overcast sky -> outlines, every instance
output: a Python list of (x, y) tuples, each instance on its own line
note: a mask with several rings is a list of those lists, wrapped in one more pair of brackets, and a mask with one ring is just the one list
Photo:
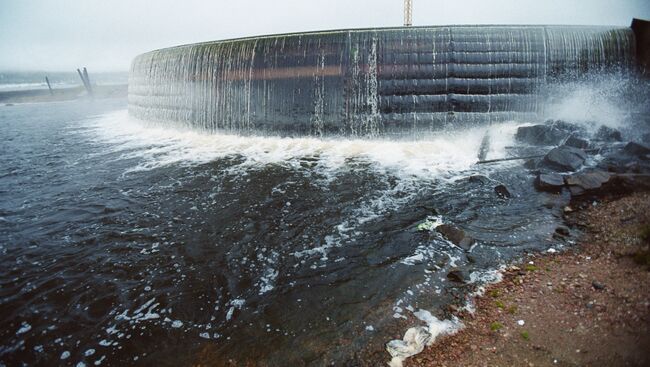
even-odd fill
[[(133, 57), (140, 53), (159, 48), (181, 44), (254, 35), (327, 29), (399, 26), (403, 21), (403, 0), (155, 0), (0, 0), (0, 70), (26, 70), (73, 71), (76, 67), (85, 66), (94, 71), (126, 71)], [(414, 0), (414, 25), (477, 24), (595, 24), (628, 26), (633, 17), (650, 19), (650, 0)]]

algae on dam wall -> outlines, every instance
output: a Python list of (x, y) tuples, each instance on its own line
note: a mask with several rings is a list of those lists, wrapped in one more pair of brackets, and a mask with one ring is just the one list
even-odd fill
[(348, 30), (266, 36), (188, 45), (153, 51), (136, 57), (132, 64), (129, 83), (129, 113), (137, 118), (163, 122), (211, 131), (231, 131), (240, 133), (337, 134), (360, 136), (377, 135), (401, 131), (437, 130), (456, 124), (530, 117), (541, 110), (539, 92), (544, 84), (552, 80), (571, 78), (612, 67), (630, 69), (634, 62), (635, 48), (634, 33), (628, 28), (569, 26), (446, 26)]

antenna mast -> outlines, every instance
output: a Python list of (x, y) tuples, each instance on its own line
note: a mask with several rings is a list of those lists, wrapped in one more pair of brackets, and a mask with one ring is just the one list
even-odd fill
[(408, 27), (412, 26), (412, 13), (413, 7), (412, 0), (404, 0), (404, 27)]

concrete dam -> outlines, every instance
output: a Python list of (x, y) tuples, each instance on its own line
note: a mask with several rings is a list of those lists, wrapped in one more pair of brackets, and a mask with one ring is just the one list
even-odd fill
[(563, 26), (435, 26), (347, 30), (273, 35), (185, 45), (153, 51), (137, 56), (132, 63), (129, 84), (129, 113), (136, 118), (207, 131), (222, 131), (246, 134), (277, 134), (373, 136), (413, 131), (436, 131), (453, 126), (505, 120), (534, 118), (541, 108), (540, 94), (544, 86), (555, 81), (569, 80), (610, 69), (627, 71), (634, 68), (636, 51), (635, 35), (630, 27)]

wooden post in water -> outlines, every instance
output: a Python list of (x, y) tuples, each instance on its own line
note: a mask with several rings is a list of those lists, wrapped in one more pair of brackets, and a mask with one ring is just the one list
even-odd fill
[(93, 94), (92, 89), (91, 83), (89, 77), (86, 67), (83, 68), (83, 73), (86, 81), (88, 90), (91, 95)]
[(78, 74), (80, 77), (85, 89), (87, 90), (86, 82), (82, 73), (80, 69), (79, 68), (75, 69), (77, 70)]
[(89, 84), (85, 78), (84, 75), (78, 67), (77, 70), (77, 71), (87, 92), (88, 94), (92, 96), (92, 92)]
[(50, 94), (53, 95), (53, 91), (48, 77), (46, 76), (45, 75), (45, 80), (47, 84)]

